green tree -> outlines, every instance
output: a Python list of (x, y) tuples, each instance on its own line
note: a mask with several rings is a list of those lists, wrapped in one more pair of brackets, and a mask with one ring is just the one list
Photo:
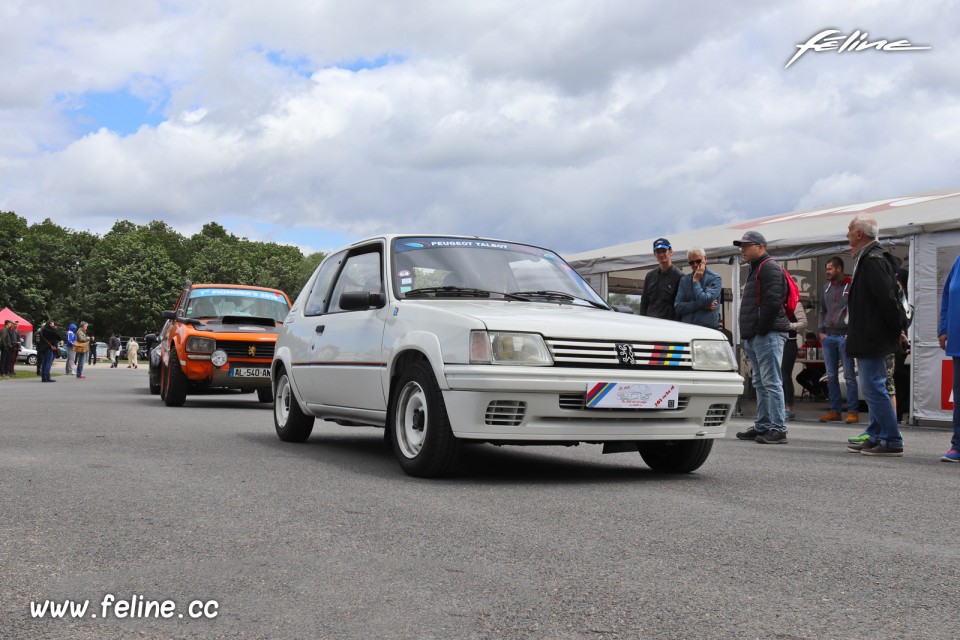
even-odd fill
[(0, 212), (0, 265), (4, 265), (0, 270), (0, 308), (9, 307), (14, 311), (22, 314), (27, 312), (25, 301), (21, 295), (21, 288), (24, 282), (23, 260), (20, 249), (23, 239), (27, 232), (28, 228), (26, 220), (11, 212)]
[(293, 285), (287, 293), (294, 299), (303, 288), (316, 269), (326, 256), (323, 252), (316, 252), (302, 258), (297, 268)]
[(159, 329), (163, 322), (161, 313), (173, 304), (183, 283), (182, 273), (162, 247), (145, 243), (138, 232), (106, 238), (90, 261), (87, 272), (94, 286), (92, 298), (95, 309), (93, 335), (103, 336), (112, 331), (127, 335), (142, 335), (146, 332)]

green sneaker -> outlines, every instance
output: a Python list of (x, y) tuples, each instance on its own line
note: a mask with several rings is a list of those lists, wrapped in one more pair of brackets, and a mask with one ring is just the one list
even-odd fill
[(869, 435), (865, 432), (857, 436), (848, 438), (848, 442), (852, 444), (857, 444), (863, 442), (867, 440)]

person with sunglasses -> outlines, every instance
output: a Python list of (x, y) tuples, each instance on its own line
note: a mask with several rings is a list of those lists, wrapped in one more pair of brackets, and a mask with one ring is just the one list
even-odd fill
[(680, 281), (674, 305), (678, 321), (716, 329), (720, 329), (720, 300), (722, 285), (721, 276), (707, 267), (707, 258), (704, 250), (700, 247), (694, 247), (687, 251), (687, 261), (693, 272), (683, 276)]

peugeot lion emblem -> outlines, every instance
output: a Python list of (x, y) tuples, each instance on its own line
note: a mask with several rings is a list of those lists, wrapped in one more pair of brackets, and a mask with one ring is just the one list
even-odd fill
[(256, 346), (252, 345), (248, 347), (248, 355), (253, 358), (256, 354)]
[(621, 343), (616, 343), (618, 362), (623, 365), (630, 366), (635, 365), (636, 363), (633, 350), (631, 344)]

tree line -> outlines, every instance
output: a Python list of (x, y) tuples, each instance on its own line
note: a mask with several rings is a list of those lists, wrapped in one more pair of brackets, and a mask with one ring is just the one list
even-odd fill
[(294, 299), (324, 256), (321, 252), (305, 256), (297, 247), (238, 238), (216, 222), (205, 223), (200, 232), (186, 238), (161, 220), (142, 225), (118, 220), (104, 236), (62, 227), (47, 219), (34, 225), (12, 212), (0, 212), (0, 308), (6, 306), (37, 326), (52, 318), (60, 327), (83, 319), (91, 324), (90, 333), (100, 338), (113, 333), (141, 336), (162, 326), (162, 311), (172, 307), (186, 280), (198, 283), (243, 284), (279, 288)]

